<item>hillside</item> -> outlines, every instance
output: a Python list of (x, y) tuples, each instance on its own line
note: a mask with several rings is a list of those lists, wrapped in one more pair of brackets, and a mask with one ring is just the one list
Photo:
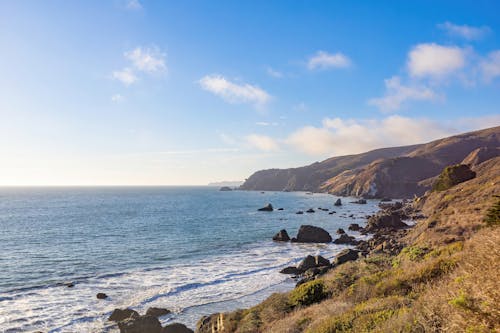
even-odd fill
[(249, 177), (240, 188), (244, 190), (306, 191), (327, 192), (338, 195), (349, 196), (361, 196), (371, 198), (393, 197), (402, 198), (410, 198), (416, 195), (420, 195), (430, 188), (431, 181), (425, 181), (436, 176), (445, 166), (459, 163), (464, 160), (468, 163), (475, 163), (494, 156), (499, 156), (500, 136), (500, 126), (487, 129), (466, 133), (434, 141), (424, 144), (401, 147), (379, 149), (360, 154), (335, 157), (303, 167), (287, 169), (271, 169), (258, 171)]
[[(444, 190), (431, 191), (409, 203), (405, 209), (417, 211), (422, 214), (414, 227), (408, 229), (387, 231), (385, 235), (375, 234), (367, 244), (371, 244), (366, 254), (357, 260), (335, 265), (327, 273), (297, 287), (289, 293), (275, 294), (255, 307), (223, 314), (215, 314), (200, 320), (197, 333), (220, 332), (257, 333), (262, 332), (285, 333), (299, 332), (318, 333), (353, 332), (498, 332), (500, 328), (500, 287), (497, 276), (500, 270), (500, 157), (493, 157), (473, 166), (476, 177)], [(423, 151), (428, 152), (440, 145), (436, 142)], [(453, 157), (455, 161), (461, 158), (458, 154)]]

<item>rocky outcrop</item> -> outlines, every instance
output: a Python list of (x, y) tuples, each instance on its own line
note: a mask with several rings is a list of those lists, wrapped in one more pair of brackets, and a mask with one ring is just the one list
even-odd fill
[(358, 259), (358, 251), (351, 249), (345, 249), (338, 254), (333, 261), (334, 266), (335, 265), (339, 265), (349, 261), (353, 261)]
[(280, 273), (290, 275), (299, 275), (304, 272), (298, 268), (294, 266), (290, 266), (281, 270)]
[(125, 309), (115, 309), (112, 313), (108, 319), (109, 321), (113, 321), (117, 322), (125, 320), (131, 318), (135, 318), (139, 317), (139, 313), (137, 311), (127, 308)]
[(438, 191), (443, 191), (448, 189), (456, 185), (474, 178), (477, 174), (471, 170), (469, 166), (464, 164), (456, 164), (458, 165), (449, 166), (444, 169), (439, 176), (436, 181), (433, 185), (433, 190)]
[(366, 227), (364, 229), (365, 232), (370, 233), (374, 233), (382, 229), (400, 229), (409, 226), (402, 221), (400, 216), (398, 213), (392, 212), (388, 213), (388, 212), (383, 211), (376, 214), (368, 219)]
[(290, 241), (290, 238), (286, 230), (285, 229), (281, 229), (277, 234), (273, 236), (273, 241), (278, 241), (285, 242)]
[(344, 233), (345, 234), (341, 234), (340, 237), (334, 240), (333, 243), (336, 244), (353, 245), (357, 244), (357, 242), (353, 236), (350, 236)]
[(332, 237), (327, 231), (321, 228), (310, 225), (302, 225), (299, 229), (298, 234), (297, 232), (297, 237), (292, 239), (293, 242), (310, 243), (328, 243), (332, 241)]
[(303, 261), (296, 267), (301, 271), (306, 271), (311, 268), (319, 267), (324, 266), (329, 266), (330, 262), (326, 259), (324, 257), (320, 256), (319, 255), (315, 256), (308, 255), (307, 257), (303, 259)]
[(194, 331), (190, 329), (186, 326), (184, 324), (178, 323), (175, 323), (167, 325), (161, 330), (161, 333), (194, 333)]
[(155, 316), (143, 315), (145, 316), (140, 316), (136, 318), (130, 318), (123, 321), (118, 322), (118, 326), (120, 330), (120, 333), (162, 333), (162, 327), (160, 322)]
[(271, 212), (273, 211), (273, 207), (271, 203), (268, 203), (267, 205), (263, 207), (258, 209), (258, 211), (264, 211)]
[(353, 231), (359, 231), (363, 229), (363, 228), (360, 227), (359, 224), (355, 223), (351, 224), (350, 224), (348, 228), (348, 230)]
[(345, 230), (341, 228), (338, 228), (336, 232), (336, 234), (343, 235), (341, 234), (345, 234)]
[(146, 314), (151, 316), (158, 317), (164, 316), (171, 313), (171, 311), (165, 308), (164, 308), (151, 307), (147, 309)]
[(224, 186), (219, 189), (221, 191), (232, 191), (232, 189), (231, 188), (227, 186)]
[(341, 206), (342, 204), (340, 197), (339, 199), (338, 199), (335, 201), (334, 206)]

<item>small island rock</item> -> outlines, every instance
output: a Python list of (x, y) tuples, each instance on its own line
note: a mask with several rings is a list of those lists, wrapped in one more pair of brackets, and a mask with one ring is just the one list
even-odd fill
[(284, 229), (280, 230), (273, 238), (274, 241), (280, 241), (285, 242), (290, 241), (290, 238), (286, 230)]
[(271, 211), (269, 212), (273, 211), (273, 207), (272, 204), (268, 203), (267, 205), (263, 207), (258, 209), (258, 211)]
[(328, 243), (332, 241), (332, 238), (328, 232), (322, 228), (309, 225), (302, 225), (299, 229), (296, 239), (297, 242), (308, 243)]

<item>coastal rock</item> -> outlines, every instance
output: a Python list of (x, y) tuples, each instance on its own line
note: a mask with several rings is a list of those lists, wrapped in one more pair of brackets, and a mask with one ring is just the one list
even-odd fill
[(465, 181), (475, 178), (476, 174), (475, 172), (471, 170), (469, 166), (464, 164), (456, 164), (458, 165), (449, 166), (444, 169), (441, 173), (438, 178), (434, 183), (432, 189), (435, 191), (443, 191)]
[(387, 197), (383, 198), (382, 197), (381, 202), (388, 202), (392, 201), (392, 199)]
[(364, 199), (360, 199), (355, 201), (351, 202), (353, 203), (358, 204), (367, 204), (367, 201)]
[(296, 214), (303, 214), (303, 211), (297, 211)]
[(341, 234), (345, 234), (345, 233), (344, 229), (340, 228), (338, 230), (337, 228), (336, 234), (343, 235)]
[(353, 236), (350, 236), (344, 233), (345, 234), (340, 235), (340, 237), (332, 242), (335, 244), (346, 244), (353, 245), (357, 244), (357, 242)]
[(272, 204), (268, 203), (267, 205), (263, 207), (258, 209), (258, 211), (269, 211), (269, 212), (273, 211), (273, 207)]
[(96, 297), (98, 298), (96, 299), (105, 299), (109, 297), (104, 293), (97, 293)]
[(281, 270), (280, 273), (285, 274), (295, 275), (299, 275), (304, 272), (303, 271), (294, 266), (290, 266)]
[(184, 324), (178, 323), (175, 323), (167, 325), (161, 330), (161, 333), (194, 333), (194, 331), (190, 329), (186, 326)]
[(196, 327), (196, 332), (199, 333), (207, 333), (224, 332), (224, 314), (222, 313), (216, 313), (208, 316), (204, 316), (197, 322)]
[(307, 210), (306, 213), (315, 213), (314, 209), (311, 208)]
[(232, 191), (232, 189), (231, 188), (227, 186), (224, 186), (219, 189), (221, 191)]
[(336, 211), (331, 211), (330, 210), (329, 215), (332, 215), (336, 213)]
[(285, 210), (283, 209), (285, 208), (279, 208), (276, 210), (281, 211)]
[(302, 225), (299, 229), (296, 239), (297, 242), (308, 243), (328, 243), (332, 241), (332, 238), (329, 233), (325, 230), (321, 228), (310, 225)]
[(286, 230), (284, 229), (280, 230), (273, 238), (274, 241), (280, 241), (285, 242), (290, 241), (290, 238)]
[(140, 316), (136, 318), (130, 318), (123, 321), (118, 322), (118, 326), (120, 330), (120, 333), (161, 333), (162, 329), (160, 321), (154, 316), (144, 315), (145, 316)]
[(382, 212), (381, 214), (377, 214), (369, 218), (367, 224), (365, 228), (365, 232), (372, 233), (377, 231), (381, 229), (399, 229), (407, 227), (407, 224), (401, 221), (400, 215), (396, 213), (392, 213), (388, 214), (389, 213)]
[(165, 308), (150, 307), (146, 312), (146, 315), (148, 315), (156, 317), (160, 317), (168, 314), (172, 312), (171, 311)]
[(335, 265), (339, 265), (349, 261), (353, 261), (358, 259), (358, 251), (351, 249), (346, 249), (342, 251), (335, 257), (335, 258), (333, 262)]
[(341, 206), (342, 204), (340, 197), (339, 199), (338, 199), (335, 201), (334, 206)]
[(64, 284), (65, 286), (69, 288), (72, 288), (76, 285), (72, 282), (68, 282)]
[(348, 228), (348, 230), (353, 231), (360, 231), (362, 228), (358, 225), (360, 224), (354, 223), (352, 224), (350, 224)]
[(109, 321), (113, 321), (117, 322), (125, 320), (131, 318), (135, 318), (139, 317), (139, 313), (137, 311), (127, 308), (125, 309), (115, 309), (112, 313), (108, 319)]
[(326, 266), (330, 266), (330, 262), (325, 258), (319, 255), (315, 256), (308, 255), (297, 267), (297, 269), (303, 272), (308, 270), (312, 268), (322, 267)]

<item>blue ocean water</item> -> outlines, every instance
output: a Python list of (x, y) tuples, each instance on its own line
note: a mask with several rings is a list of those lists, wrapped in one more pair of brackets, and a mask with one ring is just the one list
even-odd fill
[[(311, 224), (325, 228), (334, 236), (336, 229), (354, 223), (364, 223), (366, 215), (377, 211), (377, 201), (369, 201), (366, 206), (349, 203), (353, 199), (345, 198), (343, 207), (332, 206), (337, 197), (326, 194), (309, 195), (301, 192), (262, 192), (240, 191), (222, 192), (212, 187), (101, 187), (93, 188), (0, 188), (0, 332), (26, 332), (38, 330), (53, 332), (112, 332), (117, 330), (105, 318), (116, 307), (131, 307), (143, 313), (150, 306), (166, 307), (175, 311), (162, 319), (163, 323), (182, 322), (192, 327), (202, 315), (250, 306), (262, 300), (273, 292), (291, 289), (294, 283), (288, 277), (278, 273), (281, 268), (297, 262), (306, 255), (318, 253), (330, 258), (345, 247), (334, 245), (275, 243), (270, 238), (283, 227), (293, 236), (301, 224)], [(269, 202), (284, 211), (260, 212), (256, 209)], [(297, 215), (296, 211), (315, 207), (317, 213)], [(103, 301), (95, 299), (96, 292), (105, 292), (110, 298)], [(318, 207), (336, 210), (336, 214), (319, 211)], [(64, 282), (75, 282), (75, 287), (67, 288)]]

